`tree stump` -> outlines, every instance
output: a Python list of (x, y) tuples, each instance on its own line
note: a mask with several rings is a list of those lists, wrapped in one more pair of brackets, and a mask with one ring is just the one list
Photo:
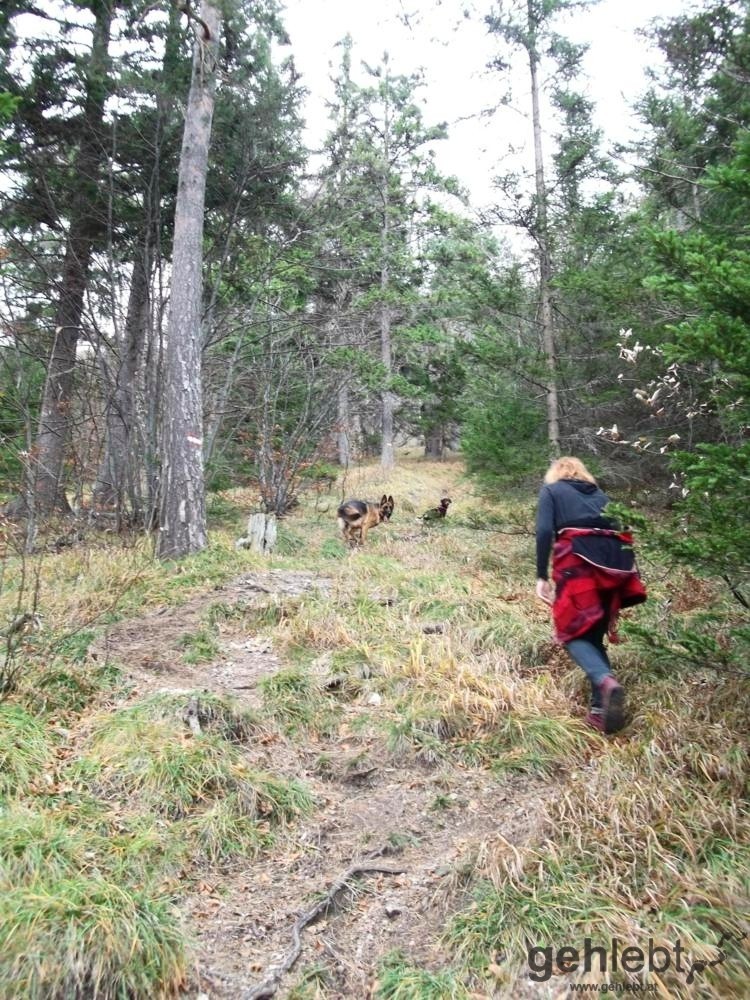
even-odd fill
[(247, 526), (247, 534), (236, 542), (236, 548), (248, 548), (252, 551), (264, 554), (270, 554), (275, 546), (277, 535), (277, 520), (275, 515), (271, 514), (255, 513), (250, 516)]

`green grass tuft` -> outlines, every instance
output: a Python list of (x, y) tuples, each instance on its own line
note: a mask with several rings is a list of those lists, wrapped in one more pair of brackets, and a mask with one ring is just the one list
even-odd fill
[(73, 663), (83, 663), (87, 657), (89, 649), (97, 634), (91, 629), (82, 629), (65, 635), (54, 644), (54, 652), (60, 657)]
[(347, 554), (347, 548), (341, 540), (337, 538), (330, 538), (325, 540), (321, 543), (319, 551), (322, 558), (340, 560)]
[(386, 958), (379, 973), (374, 997), (378, 1000), (469, 1000), (470, 993), (459, 977), (451, 970), (432, 972), (411, 965), (401, 952), (395, 952)]
[(183, 657), (184, 662), (190, 664), (198, 664), (212, 661), (217, 658), (220, 652), (218, 637), (213, 629), (203, 628), (194, 633), (184, 635), (178, 644), (184, 650)]
[(279, 671), (261, 680), (258, 686), (263, 696), (264, 710), (290, 734), (306, 730), (326, 731), (335, 724), (338, 710), (334, 700), (324, 694), (316, 678), (309, 673), (304, 663)]
[(553, 715), (525, 715), (521, 713), (511, 713), (505, 717), (497, 734), (491, 737), (485, 750), (485, 758), (495, 770), (525, 773), (551, 774), (562, 766), (568, 767), (580, 761), (591, 747), (591, 735), (582, 723), (567, 717), (558, 718)]
[(95, 997), (101, 1000), (151, 1000), (175, 991), (185, 977), (184, 935), (177, 916), (168, 899), (118, 885), (95, 875), (72, 876), (39, 881), (31, 885), (5, 885), (0, 893), (0, 984), (13, 984), (13, 996), (37, 1000), (45, 998)]
[(30, 784), (38, 778), (43, 770), (51, 762), (51, 753), (48, 739), (42, 723), (19, 706), (11, 703), (1, 703), (0, 708), (0, 795), (14, 796), (27, 791)]
[(263, 731), (263, 725), (258, 715), (231, 698), (206, 691), (188, 691), (180, 694), (160, 693), (118, 710), (116, 722), (113, 716), (109, 724), (116, 729), (140, 722), (168, 720), (176, 731), (180, 730), (189, 705), (194, 704), (197, 708), (197, 718), (201, 729), (231, 742), (246, 743)]
[(122, 683), (122, 675), (116, 667), (110, 664), (103, 665), (93, 664), (62, 664), (58, 661), (53, 661), (31, 671), (24, 680), (22, 690), (23, 702), (34, 711), (42, 713), (53, 712), (57, 715), (70, 713), (78, 715), (103, 692), (111, 690)]
[(291, 988), (287, 996), (287, 1000), (326, 1000), (330, 995), (327, 987), (331, 978), (330, 971), (323, 962), (317, 962), (307, 966), (301, 973), (299, 982)]
[(247, 812), (247, 802), (236, 793), (231, 793), (197, 815), (184, 822), (184, 831), (190, 843), (195, 845), (203, 857), (213, 864), (218, 864), (237, 856), (251, 858), (272, 846), (274, 839), (267, 823), (258, 821)]
[(216, 864), (237, 856), (252, 858), (261, 851), (270, 848), (274, 842), (273, 829), (310, 813), (313, 803), (310, 794), (302, 784), (292, 779), (288, 780), (259, 772), (248, 772), (241, 787), (220, 799), (207, 809), (185, 821), (184, 829), (190, 840), (210, 862)]
[(119, 712), (100, 723), (91, 740), (92, 759), (100, 765), (99, 783), (103, 791), (128, 796), (139, 796), (148, 807), (173, 819), (188, 815), (191, 811), (235, 790), (240, 786), (246, 767), (239, 751), (220, 737), (207, 734), (195, 737), (175, 723), (153, 721)]
[[(104, 793), (138, 797), (149, 809), (173, 819), (194, 818), (207, 809), (214, 809), (216, 827), (233, 822), (231, 809), (215, 810), (218, 802), (238, 803), (235, 817), (283, 823), (311, 809), (310, 795), (301, 783), (268, 775), (250, 768), (238, 746), (217, 734), (205, 733), (195, 737), (177, 720), (149, 718), (149, 714), (159, 707), (159, 702), (151, 701), (100, 720), (90, 740), (91, 759), (99, 764), (97, 782)], [(210, 819), (204, 819), (201, 834), (210, 840)]]
[(304, 551), (308, 547), (308, 543), (305, 538), (291, 530), (286, 525), (280, 524), (277, 530), (276, 552), (281, 556), (293, 556)]
[(0, 812), (0, 869), (9, 884), (32, 882), (39, 877), (59, 878), (81, 872), (91, 865), (91, 843), (85, 831), (71, 829), (60, 817), (53, 814), (35, 812), (21, 806), (12, 806)]
[(414, 751), (419, 759), (429, 764), (434, 764), (449, 756), (450, 748), (447, 742), (450, 735), (439, 709), (426, 706), (415, 708), (406, 702), (397, 707), (397, 717), (388, 721), (385, 726), (388, 751), (396, 755), (401, 755), (410, 750)]

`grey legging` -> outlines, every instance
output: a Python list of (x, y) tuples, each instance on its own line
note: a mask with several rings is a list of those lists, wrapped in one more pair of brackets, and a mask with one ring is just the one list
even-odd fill
[(599, 622), (590, 630), (577, 638), (565, 643), (565, 647), (573, 659), (587, 675), (591, 683), (592, 689), (592, 707), (596, 708), (600, 706), (599, 686), (606, 676), (611, 675), (611, 667), (604, 643), (604, 638), (607, 632), (609, 615), (605, 614)]

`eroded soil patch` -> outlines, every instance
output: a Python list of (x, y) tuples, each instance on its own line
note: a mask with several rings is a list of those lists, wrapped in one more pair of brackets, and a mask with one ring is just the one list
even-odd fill
[(538, 835), (543, 815), (539, 800), (550, 793), (516, 780), (501, 781), (484, 772), (446, 771), (427, 773), (419, 767), (386, 765), (368, 777), (368, 787), (360, 788), (350, 781), (323, 783), (308, 771), (301, 775), (313, 789), (320, 807), (311, 821), (298, 828), (288, 841), (284, 854), (264, 857), (247, 868), (217, 880), (210, 896), (190, 899), (186, 908), (197, 939), (197, 968), (200, 990), (213, 998), (241, 1000), (264, 978), (265, 970), (284, 956), (291, 944), (291, 929), (297, 917), (352, 864), (385, 846), (390, 852), (383, 860), (405, 870), (403, 874), (363, 876), (339, 897), (339, 905), (304, 932), (302, 953), (292, 972), (283, 981), (277, 995), (284, 997), (309, 966), (323, 966), (328, 997), (363, 998), (370, 996), (380, 960), (397, 947), (416, 965), (437, 970), (445, 963), (445, 950), (439, 939), (448, 917), (467, 901), (462, 872), (485, 842), (502, 837), (516, 849)]
[[(206, 690), (220, 694), (229, 694), (246, 703), (256, 704), (255, 687), (261, 678), (275, 672), (282, 665), (269, 640), (250, 625), (252, 612), (282, 606), (312, 591), (328, 592), (331, 580), (310, 573), (285, 570), (246, 573), (225, 585), (195, 596), (183, 604), (159, 608), (141, 617), (117, 623), (92, 645), (89, 653), (96, 658), (113, 660), (122, 667), (134, 687), (133, 693), (140, 697), (158, 691)], [(229, 618), (218, 625), (219, 653), (211, 662), (191, 664), (185, 660), (185, 640), (206, 626), (212, 609), (243, 610), (247, 620)]]

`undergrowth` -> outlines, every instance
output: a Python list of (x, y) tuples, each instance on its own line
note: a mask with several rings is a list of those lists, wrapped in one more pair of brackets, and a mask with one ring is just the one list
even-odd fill
[[(285, 831), (315, 808), (310, 791), (297, 778), (254, 766), (252, 747), (274, 740), (314, 745), (320, 773), (335, 771), (328, 753), (344, 740), (352, 760), (369, 759), (393, 768), (414, 761), (429, 774), (481, 772), (490, 779), (540, 790), (532, 837), (522, 847), (494, 837), (472, 848), (452, 866), (452, 911), (436, 929), (443, 967), (426, 967), (405, 947), (380, 961), (372, 994), (382, 1000), (463, 1000), (473, 995), (520, 996), (528, 977), (527, 948), (581, 947), (586, 937), (598, 943), (682, 945), (693, 961), (712, 962), (722, 930), (728, 935), (725, 961), (702, 970), (698, 995), (712, 1000), (745, 996), (750, 969), (743, 943), (750, 888), (747, 722), (750, 692), (746, 668), (747, 617), (723, 588), (664, 566), (652, 552), (644, 563), (651, 601), (623, 624), (628, 643), (612, 651), (617, 672), (628, 691), (633, 716), (624, 733), (609, 741), (585, 728), (586, 683), (551, 640), (548, 610), (534, 600), (529, 493), (477, 498), (456, 467), (405, 463), (386, 484), (374, 470), (359, 470), (346, 487), (362, 497), (394, 493), (397, 513), (358, 552), (343, 549), (331, 513), (311, 501), (289, 518), (270, 568), (304, 570), (330, 577), (330, 591), (305, 595), (289, 608), (212, 604), (199, 630), (186, 634), (182, 654), (195, 664), (217, 658), (225, 629), (270, 637), (285, 666), (259, 684), (260, 705), (252, 711), (212, 692), (192, 691), (123, 701), (129, 665), (91, 660), (87, 648), (108, 622), (165, 604), (175, 604), (268, 562), (232, 546), (242, 529), (243, 503), (228, 492), (212, 505), (218, 519), (207, 551), (175, 565), (155, 563), (144, 539), (120, 547), (113, 541), (37, 559), (22, 587), (18, 564), (7, 559), (0, 613), (6, 621), (33, 591), (41, 624), (20, 637), (15, 653), (23, 667), (0, 707), (0, 994), (34, 998), (92, 996), (141, 1000), (176, 993), (189, 973), (191, 941), (175, 907), (209, 873), (266, 853), (285, 867)], [(329, 996), (337, 972), (322, 953), (289, 996)], [(688, 998), (684, 974), (673, 970), (628, 978)], [(414, 513), (432, 507), (447, 488), (455, 503), (438, 531), (415, 521)], [(460, 819), (446, 784), (430, 808)], [(556, 988), (587, 979), (585, 972), (554, 968)], [(620, 971), (588, 975), (592, 983), (629, 979)]]

